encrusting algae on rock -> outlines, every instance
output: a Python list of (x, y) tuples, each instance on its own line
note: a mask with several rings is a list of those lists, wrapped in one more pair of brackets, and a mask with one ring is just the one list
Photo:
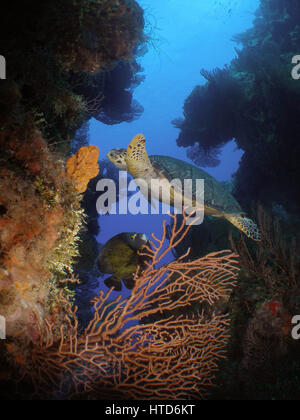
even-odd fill
[(89, 181), (97, 176), (99, 172), (98, 159), (99, 155), (99, 151), (98, 147), (91, 145), (92, 146), (83, 147), (74, 155), (70, 158), (68, 160), (66, 164), (66, 173), (67, 177), (71, 179), (75, 185), (77, 192), (82, 193), (86, 191)]
[[(51, 152), (39, 130), (24, 125), (18, 129), (3, 130), (0, 135), (0, 217), (0, 314), (6, 317), (6, 333), (8, 346), (2, 347), (0, 354), (14, 366), (18, 361), (14, 354), (25, 354), (28, 349), (28, 343), (38, 343), (45, 327), (44, 319), (49, 319), (59, 327), (66, 311), (66, 305), (57, 299), (57, 294), (62, 291), (66, 299), (72, 300), (73, 293), (67, 285), (75, 282), (72, 267), (75, 259), (78, 255), (79, 234), (85, 218), (81, 203), (82, 198), (74, 181), (66, 176), (64, 157)], [(79, 150), (81, 166), (74, 158), (77, 177), (81, 170), (85, 171), (84, 181), (86, 184), (96, 171), (97, 148), (92, 147), (87, 154)], [(11, 352), (11, 342), (17, 352)], [(5, 348), (8, 354), (4, 356), (3, 352)], [(82, 182), (80, 190), (84, 191)], [(85, 165), (90, 165), (89, 171)]]

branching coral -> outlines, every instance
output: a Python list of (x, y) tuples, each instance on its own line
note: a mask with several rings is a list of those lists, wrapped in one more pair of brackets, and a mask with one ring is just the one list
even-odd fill
[(24, 376), (31, 381), (38, 395), (46, 395), (50, 392), (69, 398), (85, 398), (178, 399), (204, 396), (212, 384), (218, 361), (224, 357), (228, 334), (229, 318), (225, 315), (207, 314), (203, 311), (192, 316), (177, 316), (173, 313), (166, 319), (160, 319), (148, 323), (143, 321), (148, 315), (158, 315), (166, 309), (172, 311), (187, 307), (196, 301), (205, 302), (211, 305), (221, 296), (228, 295), (235, 284), (238, 273), (236, 262), (236, 255), (228, 251), (212, 254), (202, 259), (186, 263), (179, 259), (165, 266), (157, 266), (167, 252), (183, 239), (189, 229), (184, 218), (182, 225), (177, 226), (175, 221), (169, 245), (165, 250), (166, 229), (164, 224), (162, 238), (159, 240), (153, 236), (152, 249), (148, 248), (147, 255), (151, 255), (151, 261), (144, 272), (137, 271), (135, 275), (135, 285), (130, 298), (110, 300), (112, 289), (105, 294), (102, 290), (99, 296), (94, 298), (94, 317), (83, 335), (78, 334), (78, 323), (75, 310), (69, 305), (69, 312), (60, 328), (60, 339), (58, 343), (53, 334), (54, 324), (46, 320), (47, 329), (39, 346), (34, 346), (21, 370)]

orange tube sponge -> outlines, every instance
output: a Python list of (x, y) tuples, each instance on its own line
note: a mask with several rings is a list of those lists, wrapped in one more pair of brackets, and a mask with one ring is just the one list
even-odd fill
[(86, 191), (89, 181), (97, 176), (99, 172), (98, 159), (99, 155), (99, 151), (98, 147), (90, 145), (92, 146), (85, 147), (81, 147), (77, 153), (67, 160), (66, 167), (66, 175), (74, 182), (76, 190), (80, 193), (84, 193)]

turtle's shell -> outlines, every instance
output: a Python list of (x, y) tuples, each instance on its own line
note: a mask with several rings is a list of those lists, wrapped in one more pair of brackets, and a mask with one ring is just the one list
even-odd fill
[[(242, 211), (241, 207), (229, 191), (223, 185), (210, 175), (208, 173), (197, 167), (184, 161), (174, 158), (166, 156), (154, 155), (149, 157), (152, 164), (156, 171), (159, 172), (169, 180), (179, 179), (183, 182), (184, 179), (204, 179), (204, 194), (205, 206), (221, 211), (231, 213), (241, 213)], [(193, 182), (193, 194), (195, 194), (196, 182)]]

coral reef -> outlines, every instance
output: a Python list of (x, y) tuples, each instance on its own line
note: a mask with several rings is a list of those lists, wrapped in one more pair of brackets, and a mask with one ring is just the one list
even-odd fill
[(244, 378), (248, 377), (248, 382), (247, 386), (255, 388), (254, 384), (249, 384), (253, 375), (260, 375), (264, 372), (272, 371), (272, 364), (273, 360), (280, 357), (280, 355), (286, 354), (287, 346), (291, 329), (291, 315), (287, 313), (279, 302), (273, 300), (262, 303), (256, 310), (248, 325), (243, 343), (243, 358), (240, 367), (240, 375)]
[[(164, 223), (162, 238), (158, 239), (154, 236), (150, 247), (145, 251), (151, 259), (146, 270), (142, 272), (138, 269), (134, 277), (135, 283), (131, 296), (125, 299), (120, 296), (114, 300), (109, 300), (112, 289), (105, 294), (102, 290), (99, 296), (94, 298), (94, 317), (83, 334), (79, 334), (76, 310), (66, 301), (68, 312), (60, 330), (60, 341), (53, 334), (54, 323), (46, 319), (47, 328), (39, 344), (34, 345), (20, 369), (20, 376), (31, 386), (35, 396), (52, 396), (67, 398), (83, 398), (100, 399), (104, 398), (159, 399), (178, 399), (204, 396), (212, 384), (218, 361), (224, 357), (228, 337), (228, 328), (229, 320), (227, 316), (203, 312), (187, 316), (177, 316), (175, 310), (188, 307), (194, 302), (201, 302), (211, 307), (221, 296), (228, 296), (235, 285), (238, 274), (236, 255), (229, 251), (212, 254), (200, 259), (186, 263), (179, 259), (167, 265), (159, 264), (167, 253), (182, 240), (190, 228), (184, 219), (182, 224), (177, 225), (175, 220), (169, 244), (165, 248), (166, 236), (166, 227)], [(168, 318), (150, 322), (144, 322), (146, 316), (157, 315), (166, 310), (173, 312)], [(60, 294), (57, 300), (64, 302), (64, 297)]]
[(133, 88), (142, 80), (137, 74), (141, 69), (134, 58), (145, 39), (143, 33), (144, 27), (143, 12), (135, 0), (102, 0), (92, 1), (88, 0), (42, 1), (37, 8), (32, 0), (18, 4), (18, 17), (15, 12), (16, 6), (14, 2), (7, 3), (0, 25), (0, 50), (6, 59), (8, 80), (1, 81), (0, 92), (0, 122), (6, 125), (13, 123), (21, 123), (30, 115), (48, 143), (52, 143), (65, 153), (69, 153), (70, 143), (78, 129), (93, 116), (101, 115), (110, 119), (112, 112), (118, 121), (129, 120), (141, 114), (141, 107), (137, 114), (132, 97)]
[[(236, 49), (237, 57), (226, 67), (210, 71), (204, 70), (200, 72), (205, 81), (205, 85), (197, 86), (186, 100), (184, 106), (184, 119), (173, 120), (174, 125), (181, 130), (176, 144), (187, 148), (188, 155), (197, 165), (217, 165), (218, 152), (228, 142), (235, 139), (237, 145), (244, 153), (232, 182), (233, 194), (240, 203), (243, 209), (250, 212), (261, 202), (257, 215), (263, 241), (253, 245), (243, 238), (239, 240), (236, 231), (232, 231), (231, 242), (234, 251), (240, 255), (241, 270), (239, 283), (226, 307), (232, 318), (229, 358), (223, 363), (217, 380), (218, 386), (211, 398), (218, 399), (299, 399), (299, 376), (300, 368), (297, 343), (291, 339), (291, 317), (300, 312), (299, 265), (299, 212), (300, 206), (299, 183), (300, 175), (298, 162), (300, 154), (299, 143), (295, 134), (299, 129), (300, 83), (292, 78), (292, 58), (300, 49), (299, 25), (300, 13), (299, 2), (286, 0), (261, 0), (252, 28), (234, 37), (234, 41), (242, 45)], [(194, 227), (175, 251), (177, 258), (184, 254), (184, 248), (191, 246), (193, 259), (203, 255), (207, 250), (211, 252), (228, 247), (228, 228), (211, 220), (207, 220), (200, 226)], [(215, 234), (211, 236), (212, 224)]]
[[(85, 215), (90, 190), (86, 191), (88, 182), (98, 173), (98, 151), (92, 146), (88, 147), (88, 119), (100, 115), (113, 123), (138, 117), (142, 110), (132, 101), (133, 89), (143, 80), (138, 74), (142, 69), (134, 60), (144, 39), (144, 13), (135, 0), (116, 0), (41, 1), (38, 6), (31, 0), (21, 3), (6, 3), (5, 12), (1, 14), (0, 35), (0, 49), (7, 62), (7, 80), (2, 80), (0, 88), (0, 314), (7, 318), (7, 340), (0, 350), (0, 380), (1, 397), (14, 398), (17, 391), (9, 386), (21, 367), (25, 367), (32, 349), (43, 341), (50, 325), (55, 325), (51, 330), (54, 342), (58, 340), (65, 317), (80, 294), (82, 306), (80, 310), (90, 312), (89, 303), (91, 297), (85, 291), (86, 271), (91, 270), (91, 263), (82, 264), (85, 256), (99, 248), (93, 235), (100, 229), (93, 211), (87, 219), (87, 229), (84, 229)], [(82, 275), (81, 283), (76, 297), (75, 285), (78, 281), (78, 275)], [(84, 238), (86, 247), (79, 244)]]
[(231, 239), (234, 251), (240, 255), (239, 262), (241, 267), (239, 285), (235, 290), (230, 301), (230, 312), (232, 320), (231, 329), (232, 339), (230, 344), (229, 357), (222, 367), (222, 373), (218, 379), (219, 389), (213, 398), (258, 399), (287, 399), (299, 399), (299, 380), (300, 366), (298, 354), (299, 345), (291, 336), (292, 325), (291, 318), (300, 311), (300, 291), (299, 272), (300, 268), (299, 247), (299, 237), (293, 237), (285, 232), (282, 226), (260, 207), (257, 213), (257, 217), (262, 235), (262, 241), (254, 245), (241, 238), (239, 241)]
[[(23, 14), (15, 17), (15, 6), (13, 2), (7, 5), (5, 12), (5, 20), (1, 28), (4, 36), (0, 39), (10, 41), (6, 46), (6, 50), (11, 50), (13, 46), (20, 42), (19, 48), (26, 50), (28, 46), (32, 46), (33, 39), (37, 48), (48, 45), (60, 66), (65, 70), (72, 70), (78, 72), (94, 72), (104, 69), (120, 60), (129, 58), (137, 44), (143, 42), (143, 30), (144, 26), (143, 11), (139, 5), (133, 0), (80, 0), (75, 2), (70, 0), (60, 1), (42, 1), (39, 8), (35, 7), (33, 0), (28, 0), (21, 10)], [(8, 38), (13, 31), (16, 35), (16, 39)]]
[(125, 62), (121, 62), (112, 69), (106, 77), (103, 92), (104, 97), (101, 103), (101, 109), (93, 114), (93, 117), (97, 120), (106, 124), (117, 124), (124, 121), (130, 122), (140, 117), (144, 110), (142, 106), (137, 101), (132, 99), (133, 87), (138, 86), (144, 79), (144, 77), (138, 74), (143, 70), (136, 62), (131, 62), (130, 65)]
[(221, 147), (228, 141), (235, 137), (235, 129), (238, 116), (233, 114), (232, 110), (239, 108), (239, 105), (243, 105), (243, 91), (232, 75), (229, 68), (225, 67), (224, 69), (217, 69), (211, 72), (201, 72), (208, 82), (208, 83), (202, 86), (197, 86), (186, 100), (184, 106), (184, 111), (185, 119), (172, 121), (174, 125), (181, 130), (180, 134), (177, 140), (177, 145), (188, 147), (198, 143), (198, 147), (203, 148), (207, 153), (212, 149), (216, 149)]
[[(69, 70), (94, 73), (101, 69), (105, 69), (110, 65), (124, 59), (132, 57), (133, 50), (137, 43), (141, 42), (143, 38), (143, 30), (144, 24), (143, 15), (143, 11), (136, 1), (128, 0), (95, 0), (93, 1), (87, 0), (76, 2), (52, 2), (49, 12), (54, 14), (60, 18), (56, 26), (51, 27), (51, 31), (55, 35), (53, 48), (55, 54), (65, 70)], [(68, 19), (68, 25), (67, 32), (64, 23), (64, 18)]]
[[(65, 176), (64, 161), (51, 153), (48, 149), (45, 141), (38, 130), (24, 126), (18, 130), (2, 130), (0, 137), (1, 160), (0, 165), (0, 203), (1, 207), (0, 226), (0, 264), (6, 271), (1, 275), (0, 300), (0, 313), (6, 315), (7, 325), (7, 337), (23, 343), (29, 341), (35, 342), (39, 340), (41, 326), (45, 317), (49, 317), (63, 309), (55, 299), (57, 289), (66, 287), (59, 280), (72, 273), (72, 265), (77, 254), (77, 236), (83, 221), (83, 213), (80, 206), (80, 197), (70, 179)], [(71, 296), (66, 291), (66, 296)]]
[(201, 75), (207, 80), (204, 85), (196, 87), (186, 100), (184, 106), (184, 120), (175, 120), (175, 126), (181, 130), (177, 141), (177, 145), (192, 149), (194, 162), (201, 164), (216, 165), (216, 152), (234, 138), (238, 146), (244, 153), (235, 177), (234, 195), (245, 210), (251, 210), (252, 202), (259, 202), (270, 208), (275, 205), (281, 205), (291, 213), (298, 214), (300, 206), (298, 182), (300, 176), (298, 163), (300, 154), (299, 143), (295, 135), (299, 130), (300, 83), (292, 78), (292, 58), (300, 49), (299, 25), (300, 11), (298, 2), (287, 0), (261, 0), (260, 7), (256, 14), (253, 27), (246, 32), (233, 38), (242, 45), (241, 49), (236, 48), (237, 56), (228, 67), (211, 71), (202, 70)]

